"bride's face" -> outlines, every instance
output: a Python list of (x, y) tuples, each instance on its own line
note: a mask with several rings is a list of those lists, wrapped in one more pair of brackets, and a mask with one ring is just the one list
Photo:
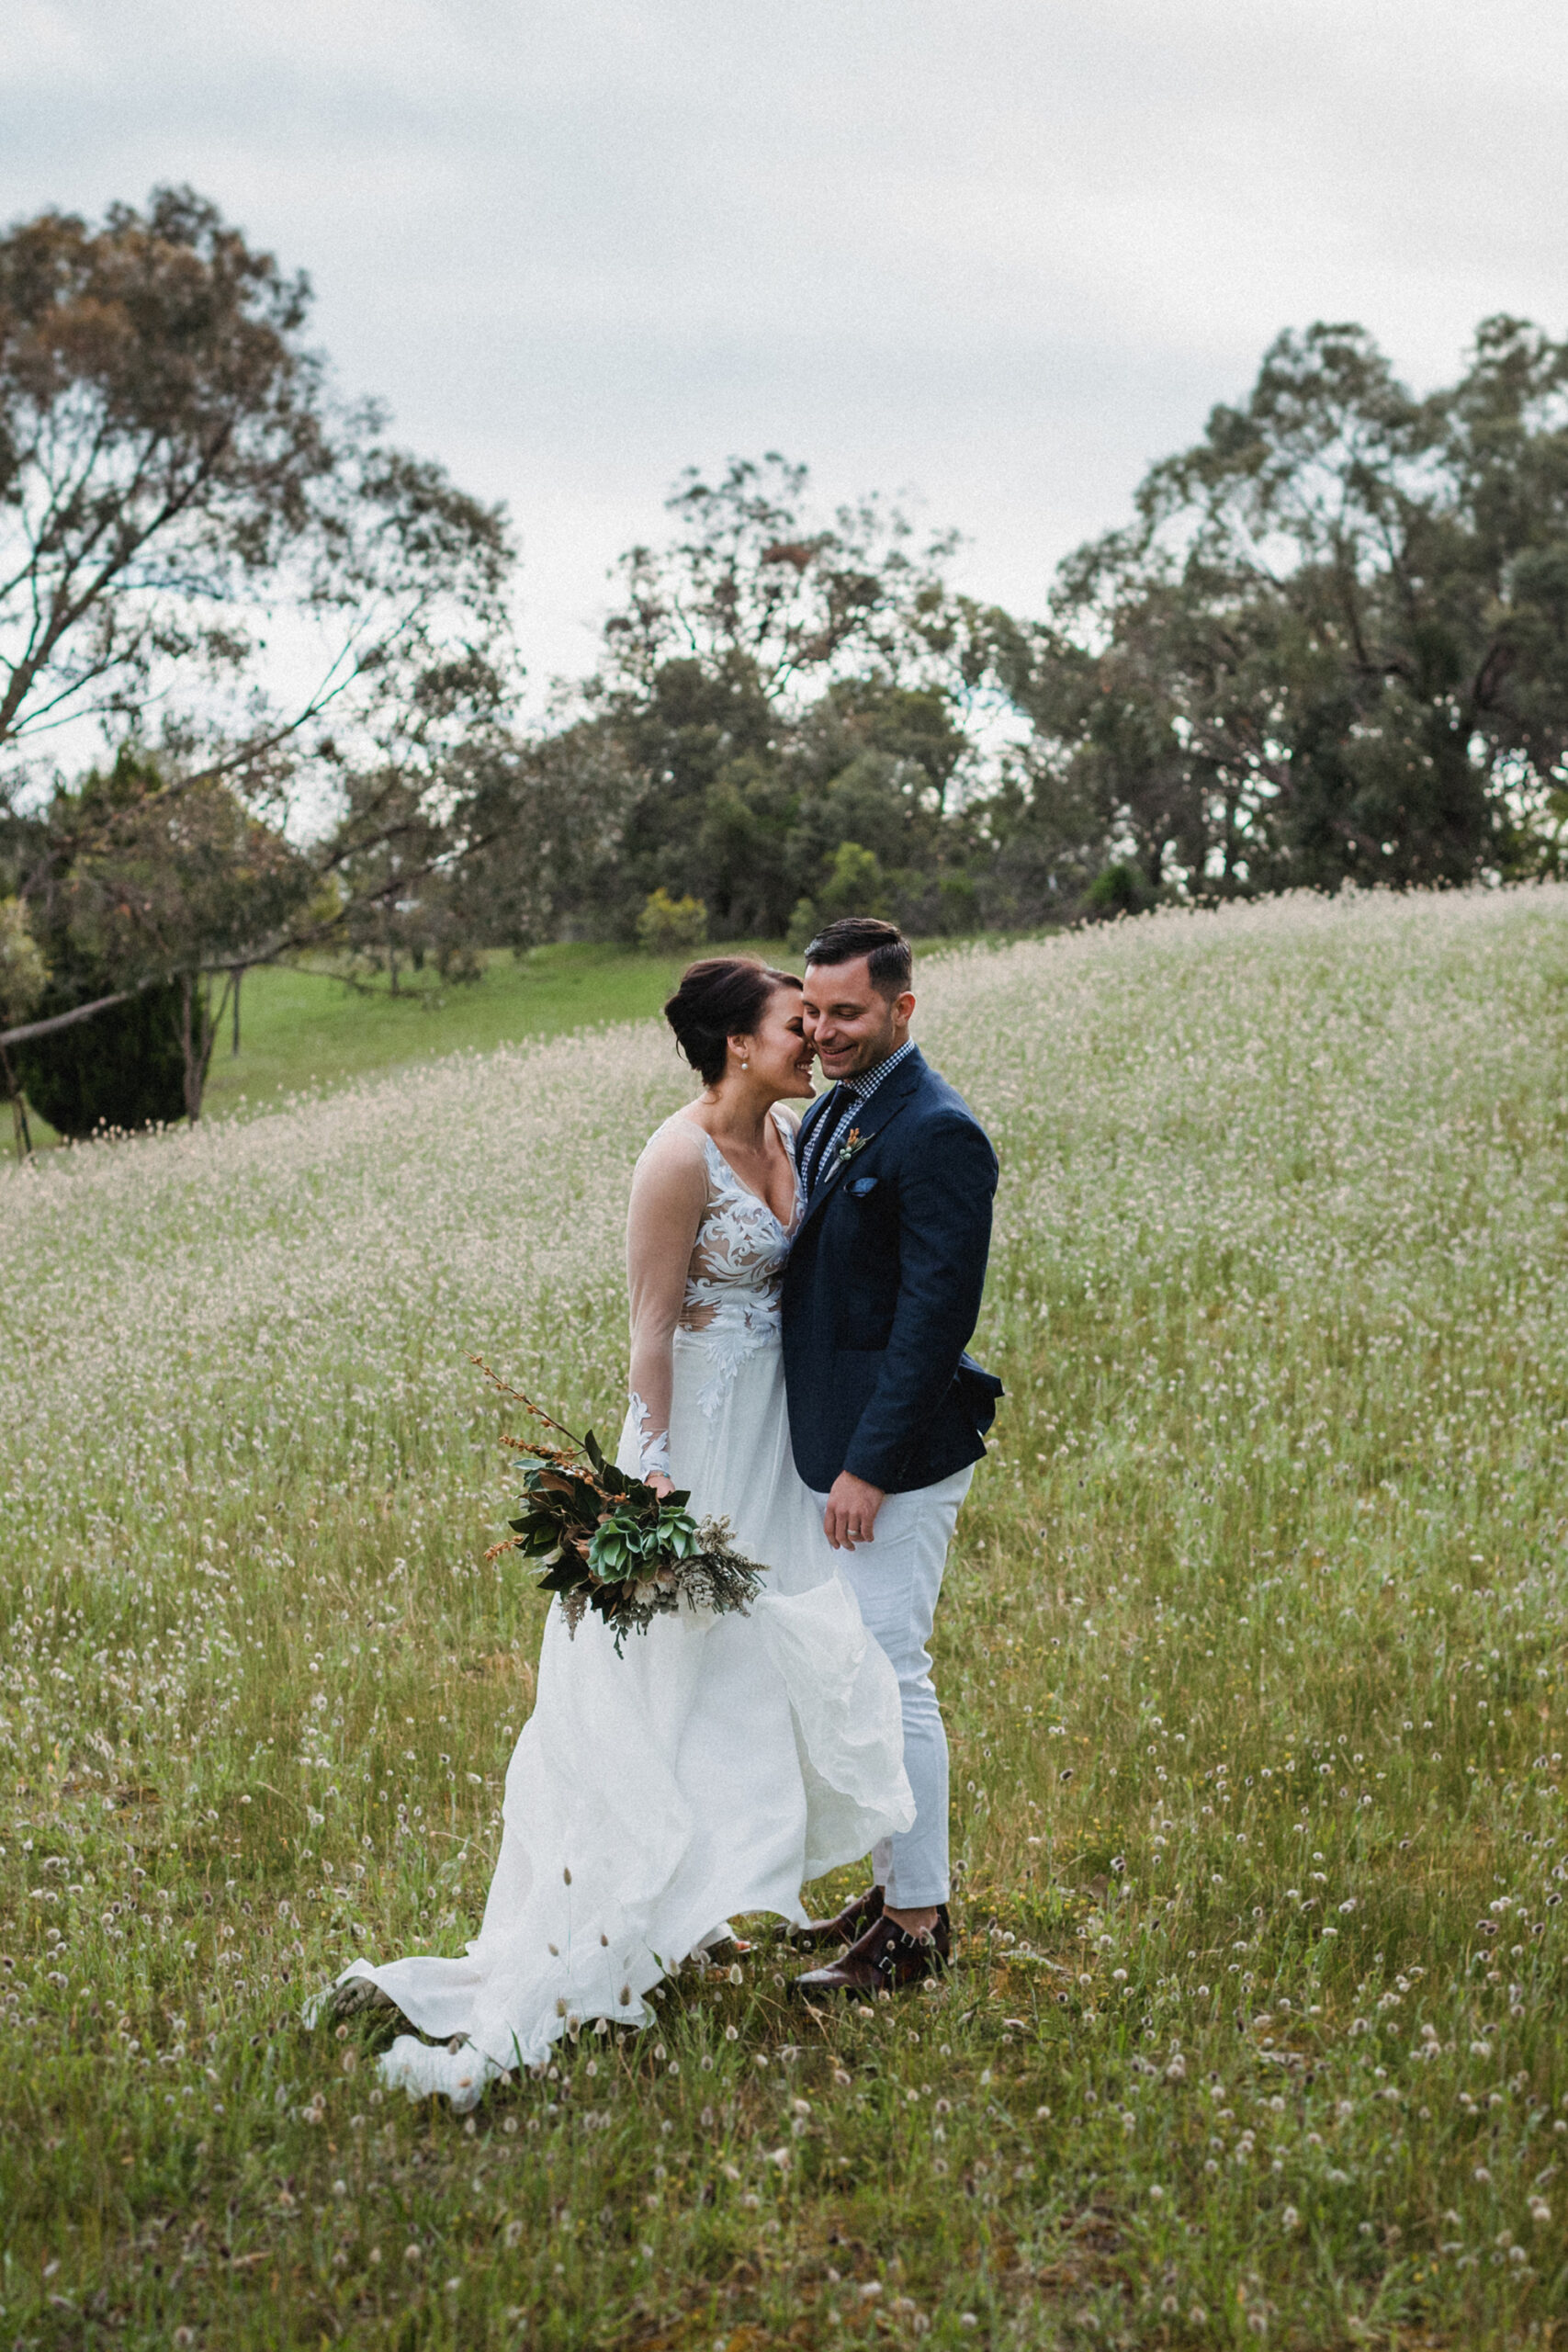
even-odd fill
[(748, 1039), (732, 1039), (732, 1051), (750, 1061), (747, 1079), (770, 1090), (773, 1100), (810, 1097), (814, 1091), (810, 1077), (815, 1052), (804, 1036), (801, 991), (794, 987), (776, 986), (772, 992), (755, 1033)]

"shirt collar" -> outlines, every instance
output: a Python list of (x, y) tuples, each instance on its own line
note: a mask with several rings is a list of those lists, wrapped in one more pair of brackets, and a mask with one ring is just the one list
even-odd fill
[(893, 1069), (913, 1050), (914, 1039), (908, 1038), (900, 1046), (854, 1077), (840, 1082), (863, 1104)]

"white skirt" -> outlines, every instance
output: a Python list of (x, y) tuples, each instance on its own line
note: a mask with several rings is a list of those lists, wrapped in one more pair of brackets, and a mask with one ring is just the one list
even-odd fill
[[(600, 2017), (623, 2025), (649, 2021), (642, 1996), (686, 1955), (724, 1935), (730, 1914), (770, 1912), (801, 1921), (801, 1885), (911, 1826), (915, 1809), (903, 1766), (899, 1692), (893, 1668), (867, 1631), (792, 1462), (778, 1336), (756, 1334), (738, 1363), (717, 1336), (677, 1332), (670, 1447), (677, 1486), (691, 1487), (693, 1513), (728, 1517), (739, 1550), (771, 1570), (750, 1615), (661, 1617), (615, 1655), (612, 1634), (591, 1614), (572, 1636), (552, 1605), (540, 1648), (536, 1702), (507, 1770), (502, 1846), (479, 1933), (462, 1958), (412, 1957), (377, 1967), (357, 1961), (344, 1974), (377, 1984), (431, 2042), (401, 2035), (382, 2062), (383, 2077), (418, 2098), (438, 2090), (466, 2109), (499, 2073), (541, 2060), (562, 2033)], [(637, 1441), (628, 1416), (617, 1459), (635, 1470)]]

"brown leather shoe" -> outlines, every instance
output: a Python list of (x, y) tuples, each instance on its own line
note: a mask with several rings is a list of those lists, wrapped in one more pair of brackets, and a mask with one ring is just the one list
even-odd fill
[(395, 2018), (407, 2025), (408, 2021), (390, 1996), (367, 1977), (354, 1977), (338, 1983), (332, 1987), (322, 2009), (323, 2020), (336, 2022), (365, 2015), (374, 2015), (378, 2021)]
[(840, 1959), (795, 1979), (791, 1990), (807, 1999), (843, 1993), (871, 1995), (883, 1990), (892, 1990), (941, 1974), (946, 1968), (951, 1953), (951, 1932), (947, 1905), (939, 1906), (935, 1928), (923, 1936), (911, 1935), (888, 1919), (881, 1917)]
[(882, 1886), (874, 1885), (829, 1919), (804, 1927), (790, 1927), (786, 1931), (788, 1940), (799, 1951), (813, 1951), (852, 1946), (882, 1917), (885, 1897)]

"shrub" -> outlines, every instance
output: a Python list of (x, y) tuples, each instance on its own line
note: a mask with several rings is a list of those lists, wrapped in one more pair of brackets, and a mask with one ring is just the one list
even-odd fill
[(977, 888), (974, 877), (966, 873), (948, 873), (939, 878), (937, 927), (943, 935), (962, 936), (981, 929)]
[(131, 1130), (179, 1121), (186, 1114), (184, 1056), (180, 1040), (181, 990), (177, 981), (147, 989), (138, 996), (75, 1025), (15, 1049), (17, 1077), (35, 1109), (62, 1135), (79, 1139), (103, 1128)]
[(852, 915), (884, 915), (886, 911), (883, 871), (876, 854), (853, 841), (841, 841), (833, 854), (829, 879), (821, 893), (820, 907), (825, 920)]
[(637, 944), (649, 953), (671, 953), (702, 944), (706, 938), (707, 910), (704, 901), (689, 895), (674, 900), (661, 886), (649, 895), (637, 923)]
[(806, 896), (796, 901), (789, 922), (787, 935), (787, 946), (795, 956), (802, 956), (820, 926), (820, 921), (815, 902)]
[(1085, 907), (1094, 916), (1104, 919), (1144, 911), (1154, 903), (1155, 894), (1138, 867), (1125, 860), (1108, 865), (1090, 883), (1085, 895)]
[(0, 1027), (24, 1022), (36, 1007), (44, 992), (49, 977), (47, 963), (30, 932), (21, 902), (15, 898), (0, 899)]

